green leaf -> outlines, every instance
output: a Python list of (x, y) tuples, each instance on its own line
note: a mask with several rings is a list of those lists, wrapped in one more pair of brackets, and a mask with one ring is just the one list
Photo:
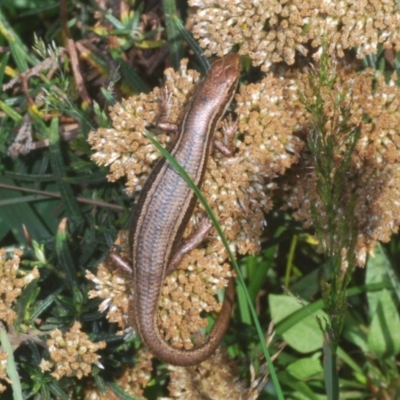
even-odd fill
[(125, 25), (111, 14), (106, 12), (105, 17), (115, 28), (123, 30), (125, 29)]
[[(301, 353), (308, 353), (322, 348), (323, 342), (323, 335), (316, 318), (317, 316), (322, 319), (327, 319), (327, 315), (323, 311), (318, 311), (304, 318), (290, 328), (282, 335), (287, 344)], [(299, 300), (291, 296), (269, 294), (269, 300), (271, 315), (275, 323), (276, 324), (291, 314), (304, 307), (304, 305), (299, 304)]]
[[(262, 256), (248, 256), (243, 261), (244, 265), (243, 272), (245, 275), (247, 272), (247, 280), (248, 284), (247, 289), (253, 302), (257, 300), (256, 299), (267, 278), (267, 274), (274, 260), (277, 249), (276, 245), (268, 248), (263, 252)], [(246, 296), (242, 287), (238, 285), (237, 290), (237, 300), (240, 312), (241, 322), (251, 324), (251, 312), (250, 312)]]
[[(345, 363), (354, 371), (354, 375), (363, 376), (364, 372), (361, 366), (358, 365), (356, 360), (353, 360), (342, 348), (338, 347), (337, 350), (337, 356)], [(357, 356), (357, 354), (354, 355)]]
[(368, 338), (365, 326), (361, 322), (356, 319), (349, 312), (345, 318), (345, 324), (343, 333), (343, 337), (350, 342), (354, 344), (360, 348), (364, 352), (368, 353)]
[(27, 71), (29, 67), (27, 61), (28, 61), (32, 64), (37, 64), (38, 61), (32, 54), (9, 23), (0, 8), (0, 34), (7, 40), (10, 47), (11, 53), (15, 62), (20, 73)]
[(52, 393), (62, 400), (69, 400), (70, 398), (63, 390), (59, 384), (59, 383), (54, 381), (49, 384), (49, 386), (51, 393)]
[[(382, 247), (378, 244), (375, 248), (374, 255), (369, 256), (366, 268), (366, 276), (365, 278), (366, 284), (371, 284), (383, 282), (388, 284), (390, 281), (387, 273), (390, 263)], [(369, 315), (371, 319), (374, 316), (380, 299), (383, 291), (372, 292), (368, 291), (367, 296), (369, 307)]]
[(327, 333), (324, 342), (323, 351), (324, 355), (323, 359), (324, 371), (324, 376), (327, 396), (329, 400), (339, 400), (339, 379), (338, 374), (337, 363), (336, 346), (333, 352)]
[(41, 314), (49, 308), (55, 301), (57, 297), (61, 292), (63, 288), (59, 287), (55, 292), (48, 296), (43, 300), (39, 302), (36, 303), (32, 308), (32, 312), (30, 316), (30, 320), (33, 321), (37, 318), (41, 316)]
[(318, 293), (320, 289), (320, 280), (323, 267), (315, 269), (309, 273), (305, 275), (300, 279), (290, 286), (290, 291), (294, 294), (304, 299), (310, 299)]
[[(6, 229), (11, 231), (20, 244), (26, 242), (23, 225), (31, 238), (40, 241), (52, 235), (32, 208), (31, 204), (26, 202), (24, 198), (25, 196), (19, 190), (11, 190), (0, 188), (1, 196), (1, 203), (0, 208), (1, 214), (2, 230)], [(0, 182), (6, 185), (18, 187), (18, 184), (11, 180), (5, 177), (0, 177)]]
[(118, 398), (122, 399), (123, 400), (140, 400), (136, 397), (134, 397), (125, 392), (117, 383), (113, 382), (112, 383), (108, 383), (107, 385), (111, 390), (112, 392), (118, 396)]
[(368, 337), (368, 343), (371, 354), (378, 358), (385, 358), (397, 355), (400, 350), (400, 320), (397, 308), (389, 291), (385, 290), (382, 293), (373, 316)]
[(7, 64), (8, 66), (9, 57), (10, 53), (5, 53), (2, 59), (0, 66), (0, 86), (4, 85), (3, 84), (4, 74)]
[(19, 123), (22, 122), (23, 118), (19, 113), (14, 110), (14, 108), (6, 104), (5, 102), (1, 101), (0, 102), (0, 109), (9, 117), (15, 122)]
[(203, 49), (199, 46), (197, 42), (187, 30), (181, 20), (181, 19), (174, 15), (173, 18), (176, 27), (185, 40), (187, 41), (190, 47), (193, 51), (201, 66), (204, 75), (208, 70), (210, 66), (210, 62), (208, 60), (204, 55)]
[(57, 118), (52, 120), (49, 132), (49, 137), (50, 141), (49, 148), (50, 161), (57, 185), (59, 189), (64, 207), (65, 207), (66, 213), (74, 228), (75, 228), (80, 224), (83, 219), (83, 216), (72, 189), (70, 185), (66, 182), (65, 178), (67, 175), (60, 146), (59, 126)]
[(250, 325), (252, 320), (252, 319), (247, 300), (243, 287), (239, 285), (236, 290), (237, 294), (237, 300), (239, 308), (240, 314), (240, 318), (241, 322), (245, 323)]
[(148, 87), (140, 77), (133, 69), (129, 64), (124, 61), (125, 60), (120, 59), (119, 61), (124, 85), (133, 93), (147, 93), (150, 91)]
[(17, 367), (15, 363), (13, 350), (8, 337), (7, 332), (4, 328), (2, 324), (0, 324), (0, 341), (2, 349), (7, 353), (7, 360), (6, 369), (8, 376), (11, 380), (11, 384), (13, 392), (13, 396), (14, 400), (21, 400), (23, 399), (22, 395), (21, 382), (17, 371)]
[(163, 40), (144, 40), (136, 44), (136, 47), (143, 49), (150, 49), (159, 48), (164, 45), (165, 41)]
[(99, 374), (99, 368), (96, 366), (94, 366), (93, 370), (93, 374), (92, 374), (97, 386), (99, 391), (104, 395), (108, 392), (107, 391), (106, 383), (103, 378)]
[(0, 216), (0, 241), (7, 235), (10, 230), (10, 225), (9, 227), (7, 223), (6, 225), (4, 218), (3, 220), (1, 213)]
[(323, 370), (319, 359), (308, 357), (306, 358), (302, 358), (290, 364), (286, 367), (286, 371), (295, 378), (299, 380), (306, 380), (314, 378), (317, 374), (322, 374)]
[(183, 49), (183, 42), (182, 37), (175, 23), (174, 18), (178, 15), (176, 7), (175, 0), (164, 0), (164, 8), (167, 34), (170, 54), (171, 64), (175, 70), (179, 70), (180, 62), (183, 57), (184, 52)]
[(29, 317), (29, 313), (33, 304), (34, 304), (40, 292), (40, 288), (38, 286), (38, 280), (36, 279), (31, 282), (25, 287), (20, 296), (18, 301), (17, 306), (18, 319), (16, 323), (17, 327)]
[(267, 278), (267, 274), (273, 263), (275, 259), (278, 248), (278, 246), (272, 246), (263, 251), (262, 258), (254, 256), (255, 257), (248, 257), (247, 265), (249, 285), (248, 283), (248, 290), (253, 301), (255, 301), (261, 289), (264, 285)]
[(293, 395), (287, 398), (293, 399), (300, 400), (326, 400), (326, 396), (322, 396), (315, 393), (313, 389), (306, 382), (293, 379), (293, 377), (286, 372), (288, 371), (283, 371), (278, 374), (279, 380), (282, 384), (286, 385), (295, 391), (290, 393)]

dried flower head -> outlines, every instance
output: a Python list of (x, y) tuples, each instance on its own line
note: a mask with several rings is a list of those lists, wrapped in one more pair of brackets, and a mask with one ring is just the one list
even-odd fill
[(193, 399), (193, 400), (209, 398), (224, 400), (253, 400), (257, 399), (266, 382), (265, 366), (261, 366), (259, 374), (254, 374), (254, 368), (251, 368), (251, 381), (249, 387), (246, 382), (240, 380), (239, 369), (237, 363), (234, 363), (224, 350), (220, 348), (208, 359), (196, 367), (186, 367), (168, 366), (170, 373), (170, 382), (168, 386), (170, 396), (164, 400), (181, 399)]
[(22, 252), (19, 250), (14, 250), (12, 257), (7, 260), (6, 257), (6, 253), (5, 249), (0, 249), (0, 319), (9, 325), (12, 324), (16, 317), (16, 313), (12, 308), (14, 301), (20, 296), (22, 289), (26, 286), (33, 280), (39, 278), (39, 273), (37, 268), (34, 268), (31, 272), (27, 273), (19, 269), (20, 259)]
[(349, 49), (357, 49), (357, 57), (361, 58), (369, 54), (376, 54), (379, 42), (386, 48), (393, 48), (398, 51), (400, 48), (400, 38), (399, 34), (400, 20), (400, 10), (395, 1), (387, 1), (383, 2), (371, 0), (365, 0), (361, 2), (346, 1), (342, 2), (317, 1), (318, 17), (316, 25), (313, 24), (308, 36), (311, 41), (313, 47), (322, 46), (322, 39), (329, 43), (329, 54), (344, 57), (344, 50)]
[(345, 49), (356, 48), (358, 57), (376, 53), (378, 43), (382, 43), (387, 48), (400, 49), (400, 10), (394, 1), (381, 2), (370, 0), (359, 2), (348, 1), (334, 2), (323, 0), (302, 1), (266, 0), (233, 1), (229, 0), (190, 0), (189, 4), (198, 10), (192, 15), (193, 33), (208, 56), (215, 54), (221, 56), (230, 52), (235, 45), (240, 45), (239, 53), (251, 57), (254, 66), (260, 66), (266, 72), (272, 63), (283, 61), (290, 65), (294, 63), (296, 51), (306, 56), (310, 46), (317, 48), (316, 56), (320, 55), (322, 40), (326, 40), (330, 54), (343, 57)]
[[(332, 71), (335, 76), (332, 86), (320, 87), (320, 96), (323, 101), (323, 117), (327, 121), (323, 129), (326, 140), (332, 137), (336, 147), (333, 152), (333, 165), (332, 175), (338, 169), (350, 144), (345, 138), (349, 131), (357, 132), (359, 136), (346, 171), (341, 207), (335, 210), (339, 218), (346, 218), (349, 206), (355, 200), (353, 217), (357, 236), (356, 245), (356, 261), (359, 266), (365, 265), (367, 253), (373, 249), (377, 241), (388, 241), (392, 233), (397, 232), (400, 221), (399, 195), (400, 141), (400, 90), (396, 84), (395, 75), (387, 82), (379, 74), (369, 70), (357, 73), (349, 68), (338, 67), (337, 71)], [(296, 169), (288, 174), (283, 185), (284, 194), (282, 198), (286, 208), (294, 210), (293, 217), (304, 222), (305, 226), (312, 226), (312, 207), (320, 218), (322, 228), (328, 229), (328, 225), (323, 226), (327, 216), (325, 207), (318, 192), (317, 172), (312, 165), (312, 153), (304, 151)], [(298, 85), (306, 100), (310, 105), (315, 101), (308, 76), (306, 72), (298, 77)], [(343, 249), (337, 249), (339, 255)]]
[[(127, 192), (131, 194), (140, 189), (147, 178), (155, 162), (160, 156), (156, 149), (144, 134), (145, 130), (155, 125), (160, 115), (160, 102), (163, 94), (159, 88), (155, 88), (151, 93), (138, 95), (124, 100), (111, 108), (110, 117), (112, 121), (113, 128), (100, 128), (96, 131), (92, 131), (89, 136), (88, 141), (96, 152), (92, 155), (92, 159), (98, 164), (108, 166), (111, 172), (108, 176), (109, 181), (114, 181), (123, 177), (127, 177)], [(174, 72), (171, 68), (165, 71), (166, 80), (165, 84), (171, 96), (170, 101), (170, 113), (167, 117), (170, 123), (177, 123), (182, 114), (182, 106), (188, 99), (194, 89), (194, 85), (200, 75), (192, 70), (187, 70), (187, 59), (181, 62), (181, 73)], [(158, 135), (158, 140), (164, 145), (170, 142), (170, 137), (165, 134)]]
[(53, 370), (52, 374), (58, 381), (64, 376), (75, 376), (79, 379), (90, 374), (92, 369), (92, 365), (95, 364), (102, 369), (102, 367), (99, 361), (100, 356), (95, 352), (106, 347), (106, 344), (103, 340), (95, 344), (88, 339), (88, 335), (80, 330), (81, 324), (76, 321), (69, 331), (64, 334), (60, 330), (56, 329), (50, 333), (51, 339), (47, 340), (51, 361), (42, 359), (40, 366), (43, 371)]
[(207, 319), (201, 316), (203, 312), (219, 312), (222, 304), (216, 300), (215, 296), (221, 288), (227, 285), (228, 280), (232, 275), (229, 264), (223, 263), (215, 253), (207, 253), (207, 249), (196, 249), (186, 256), (176, 271), (167, 277), (163, 286), (160, 304), (160, 325), (165, 337), (174, 347), (189, 349), (193, 347), (191, 337), (207, 326)]
[[(149, 352), (142, 349), (136, 355), (138, 362), (134, 367), (126, 367), (124, 372), (120, 377), (115, 379), (115, 382), (128, 394), (137, 399), (146, 399), (143, 392), (150, 380), (153, 368), (152, 363), (152, 356)], [(98, 386), (90, 382), (90, 386), (86, 387), (85, 392), (85, 399), (92, 400), (118, 400), (121, 398), (109, 389), (105, 394), (100, 392)]]
[[(132, 297), (131, 293), (129, 290), (129, 283), (126, 279), (111, 268), (107, 268), (107, 264), (103, 262), (99, 266), (95, 275), (88, 271), (86, 273), (86, 278), (92, 281), (95, 285), (95, 289), (90, 291), (89, 292), (89, 298), (94, 298), (98, 297), (104, 299), (99, 307), (99, 312), (105, 312), (107, 309), (107, 319), (112, 323), (117, 323), (119, 327), (123, 330), (129, 325), (128, 316), (128, 312), (129, 302)], [(129, 232), (121, 231), (115, 243), (117, 246), (121, 246), (122, 251), (126, 251), (128, 242), (127, 236)]]

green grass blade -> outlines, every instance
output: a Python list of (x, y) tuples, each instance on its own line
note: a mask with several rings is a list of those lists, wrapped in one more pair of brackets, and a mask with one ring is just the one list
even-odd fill
[(291, 387), (296, 392), (300, 393), (304, 397), (292, 397), (290, 398), (296, 399), (319, 400), (320, 400), (320, 397), (314, 393), (314, 392), (309, 386), (306, 382), (301, 382), (295, 379), (289, 374), (285, 371), (279, 373), (279, 378), (281, 382), (289, 387)]
[(267, 274), (274, 260), (277, 247), (278, 246), (274, 246), (264, 250), (262, 257), (262, 261), (257, 259), (257, 256), (247, 257), (252, 261), (249, 263), (247, 263), (248, 279), (248, 290), (251, 297), (254, 303), (260, 290), (264, 285), (267, 278)]
[(66, 213), (69, 219), (75, 227), (78, 226), (83, 219), (83, 216), (73, 193), (71, 186), (66, 182), (65, 178), (67, 175), (60, 146), (58, 119), (53, 119), (49, 130), (48, 130), (50, 142), (49, 146), (49, 150), (50, 161), (57, 185), (59, 189)]
[(177, 11), (176, 7), (175, 0), (164, 0), (164, 8), (166, 23), (166, 27), (169, 47), (171, 64), (175, 70), (179, 70), (180, 66), (180, 62), (183, 57), (184, 52), (183, 47), (183, 42), (182, 37), (178, 28), (177, 27), (174, 19), (177, 18)]
[(326, 332), (325, 337), (323, 349), (324, 356), (323, 358), (324, 372), (324, 376), (326, 388), (326, 392), (329, 400), (339, 400), (339, 380), (337, 370), (337, 359), (336, 352), (332, 351)]
[(181, 20), (178, 16), (174, 15), (173, 18), (176, 27), (185, 40), (187, 41), (190, 47), (193, 51), (202, 68), (202, 72), (205, 74), (208, 70), (210, 66), (210, 62), (208, 61), (207, 57), (204, 56), (203, 49), (199, 46), (197, 42), (192, 36), (186, 29)]
[(342, 348), (338, 347), (337, 352), (338, 357), (340, 357), (348, 366), (352, 368), (354, 372), (360, 375), (363, 375), (363, 370), (357, 363), (357, 362), (352, 359)]
[(61, 267), (62, 267), (65, 274), (65, 282), (69, 287), (72, 292), (77, 286), (77, 273), (71, 252), (68, 245), (68, 238), (65, 229), (60, 228), (56, 235), (56, 251), (58, 256), (58, 260)]
[(14, 400), (23, 400), (21, 384), (14, 358), (13, 350), (11, 345), (6, 331), (4, 328), (3, 324), (0, 323), (0, 340), (2, 347), (7, 354), (7, 365), (6, 367), (7, 373), (12, 382), (11, 383), (12, 390), (13, 392), (13, 396)]
[(113, 382), (108, 382), (107, 385), (112, 392), (116, 395), (122, 400), (140, 400), (139, 398), (135, 397), (132, 396), (126, 393), (117, 383)]
[(14, 30), (9, 24), (7, 20), (2, 12), (0, 7), (0, 34), (4, 36), (8, 43), (10, 47), (11, 53), (15, 62), (20, 73), (27, 71), (29, 69), (28, 62), (32, 64), (37, 64), (38, 60), (30, 55), (31, 53), (21, 40)]
[(20, 123), (23, 119), (23, 118), (18, 112), (14, 110), (14, 108), (6, 104), (5, 102), (1, 101), (0, 102), (0, 109), (9, 117), (15, 122)]
[(236, 287), (239, 310), (241, 319), (242, 322), (250, 325), (252, 320), (251, 317), (251, 313), (250, 309), (248, 305), (247, 298), (243, 288), (240, 285)]
[(10, 53), (6, 53), (3, 57), (2, 61), (0, 65), (0, 86), (4, 85), (3, 84), (4, 74), (7, 64), (8, 66), (9, 57)]
[[(24, 225), (31, 239), (39, 241), (49, 237), (51, 233), (28, 202), (22, 192), (0, 188), (0, 193), (1, 203), (0, 207), (2, 226), (7, 226), (19, 243), (25, 243), (26, 239), (23, 228)], [(0, 176), (0, 182), (12, 186), (17, 186), (15, 182), (5, 177)]]
[(57, 396), (56, 398), (58, 398), (62, 400), (70, 400), (70, 398), (62, 389), (58, 382), (50, 382), (49, 385), (50, 392)]
[(149, 93), (149, 88), (140, 77), (133, 69), (128, 63), (121, 59), (117, 61), (120, 63), (120, 66), (123, 79), (123, 84), (127, 87), (130, 92), (135, 93)]

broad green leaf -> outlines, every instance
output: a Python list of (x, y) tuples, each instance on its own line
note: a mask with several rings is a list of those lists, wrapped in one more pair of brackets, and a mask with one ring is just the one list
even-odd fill
[(326, 400), (326, 395), (320, 395), (316, 394), (314, 388), (311, 387), (307, 382), (294, 379), (286, 370), (280, 372), (278, 376), (281, 383), (293, 389), (291, 396), (287, 399), (306, 400)]
[(320, 282), (321, 270), (322, 269), (318, 268), (309, 273), (310, 274), (305, 275), (294, 284), (290, 288), (291, 292), (296, 295), (300, 296), (303, 298), (308, 299), (317, 294), (320, 289)]
[(383, 290), (374, 314), (372, 320), (368, 337), (368, 343), (371, 354), (379, 358), (384, 358), (394, 356), (398, 354), (400, 350), (400, 320), (397, 308), (389, 291)]
[[(317, 316), (323, 320), (327, 319), (327, 315), (322, 311), (318, 311), (313, 314), (308, 316), (300, 321), (289, 329), (282, 335), (287, 344), (301, 353), (309, 353), (322, 348), (323, 342), (323, 335), (316, 318)], [(301, 308), (306, 307), (306, 301), (303, 305), (299, 303), (299, 300), (291, 296), (281, 295), (269, 295), (269, 301), (271, 314), (275, 324), (289, 315)]]
[(354, 344), (360, 348), (364, 352), (368, 352), (368, 338), (367, 334), (366, 329), (362, 324), (349, 313), (345, 318), (345, 324), (343, 332), (343, 337), (350, 342)]
[(306, 380), (314, 378), (317, 374), (322, 374), (323, 371), (320, 360), (310, 357), (302, 358), (290, 364), (286, 367), (286, 371), (295, 378), (299, 380)]

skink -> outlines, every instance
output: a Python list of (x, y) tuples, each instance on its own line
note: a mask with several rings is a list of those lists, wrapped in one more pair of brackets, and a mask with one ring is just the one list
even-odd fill
[[(158, 328), (157, 319), (161, 287), (165, 277), (175, 269), (176, 265), (170, 265), (181, 244), (184, 230), (192, 214), (196, 201), (196, 196), (168, 161), (164, 158), (157, 163), (144, 186), (133, 215), (129, 238), (130, 259), (129, 264), (114, 253), (109, 254), (111, 261), (115, 266), (129, 274), (133, 282), (133, 299), (130, 312), (133, 316), (135, 327), (145, 345), (154, 356), (167, 363), (182, 366), (195, 365), (205, 360), (214, 352), (226, 330), (230, 317), (234, 289), (232, 280), (226, 290), (224, 304), (216, 322), (205, 341), (198, 346), (188, 350), (174, 348), (164, 340)], [(240, 68), (240, 57), (236, 54), (230, 54), (216, 61), (210, 68), (206, 76), (198, 85), (180, 123), (176, 140), (171, 153), (192, 179), (196, 185), (200, 186), (204, 176), (209, 155), (213, 144), (216, 127), (233, 98), (238, 83)]]

